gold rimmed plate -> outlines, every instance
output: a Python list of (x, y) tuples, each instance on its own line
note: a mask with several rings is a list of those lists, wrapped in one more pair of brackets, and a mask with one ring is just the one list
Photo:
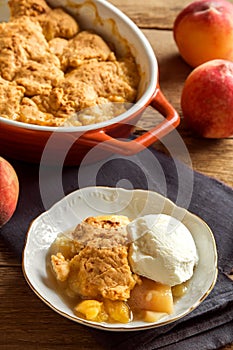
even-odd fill
[[(212, 290), (216, 282), (217, 276), (217, 251), (213, 233), (205, 222), (197, 216), (182, 208), (177, 206), (167, 198), (153, 191), (137, 190), (128, 190), (120, 188), (102, 187), (87, 187), (71, 193), (35, 219), (30, 226), (27, 236), (23, 256), (23, 261), (22, 265), (25, 278), (32, 289), (38, 297), (55, 311), (63, 316), (81, 324), (100, 329), (112, 331), (124, 331), (143, 330), (162, 326), (175, 321), (183, 317), (199, 306)], [(116, 323), (100, 323), (88, 321), (76, 316), (67, 300), (57, 291), (56, 284), (48, 273), (47, 256), (50, 246), (60, 232), (64, 232), (73, 228), (86, 217), (91, 216), (111, 214), (126, 215), (132, 220), (140, 216), (160, 213), (168, 214), (182, 221), (190, 231), (196, 244), (199, 260), (188, 286), (187, 293), (175, 302), (173, 314), (168, 315), (153, 323), (149, 323), (141, 321), (132, 321), (126, 324)]]

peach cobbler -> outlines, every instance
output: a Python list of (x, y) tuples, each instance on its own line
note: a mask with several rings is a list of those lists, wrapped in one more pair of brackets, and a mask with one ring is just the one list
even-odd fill
[[(78, 126), (96, 123), (110, 119), (126, 110), (129, 103), (135, 102), (139, 81), (139, 75), (136, 63), (130, 52), (123, 57), (118, 57), (111, 45), (95, 32), (81, 30), (77, 21), (61, 8), (51, 9), (44, 0), (9, 0), (9, 4), (11, 15), (9, 22), (0, 23), (0, 99), (8, 103), (1, 103), (0, 110), (0, 116), (13, 120), (33, 124), (51, 126), (73, 125)], [(78, 113), (87, 109), (86, 113)]]
[(129, 253), (132, 245), (126, 228), (130, 222), (126, 216), (110, 215), (106, 216), (89, 217), (84, 220), (73, 230), (69, 233), (59, 235), (53, 243), (49, 251), (49, 266), (61, 290), (72, 302), (74, 313), (78, 316), (91, 321), (116, 323), (114, 322), (128, 323), (134, 319), (138, 319), (148, 322), (155, 322), (164, 316), (173, 312), (173, 299), (184, 295), (186, 288), (186, 282), (173, 286), (158, 282), (133, 272), (129, 257)]

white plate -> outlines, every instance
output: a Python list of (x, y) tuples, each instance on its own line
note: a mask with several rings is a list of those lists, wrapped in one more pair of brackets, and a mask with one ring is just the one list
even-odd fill
[[(156, 327), (164, 325), (174, 321), (188, 314), (202, 302), (208, 295), (214, 286), (217, 276), (217, 254), (215, 242), (212, 232), (205, 222), (195, 215), (182, 208), (178, 207), (168, 199), (155, 192), (140, 190), (127, 190), (119, 188), (99, 187), (88, 187), (76, 191), (65, 197), (51, 208), (33, 221), (29, 229), (23, 254), (23, 270), (25, 278), (32, 289), (41, 299), (55, 311), (64, 316), (74, 321), (91, 327), (113, 331), (119, 331), (142, 330)], [(60, 232), (63, 232), (74, 227), (83, 219), (89, 216), (108, 214), (114, 213), (120, 215), (127, 215), (130, 219), (134, 219), (139, 216), (156, 213), (163, 213), (174, 216), (185, 224), (191, 232), (196, 245), (199, 257), (199, 261), (192, 278), (189, 284), (187, 293), (175, 303), (174, 309), (174, 313), (165, 317), (154, 323), (148, 323), (140, 321), (133, 321), (127, 324), (118, 323), (114, 324), (91, 322), (78, 317), (74, 313), (72, 309), (62, 297), (56, 292), (56, 288), (52, 279), (48, 277), (46, 266), (46, 255), (51, 244)]]

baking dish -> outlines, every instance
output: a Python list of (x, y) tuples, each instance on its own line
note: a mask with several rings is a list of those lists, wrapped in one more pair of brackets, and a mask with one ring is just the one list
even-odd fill
[[(90, 149), (97, 145), (104, 151), (101, 157), (106, 156), (112, 152), (127, 155), (132, 155), (147, 147), (179, 125), (180, 117), (173, 107), (166, 99), (160, 89), (159, 84), (157, 59), (149, 42), (140, 29), (124, 14), (117, 8), (107, 1), (97, 0), (88, 1), (78, 0), (67, 1), (63, 0), (51, 0), (47, 3), (53, 7), (62, 7), (77, 19), (82, 29), (93, 30), (113, 45), (117, 54), (121, 55), (129, 49), (135, 58), (139, 68), (140, 76), (139, 92), (137, 102), (130, 107), (127, 111), (107, 121), (86, 126), (80, 126), (52, 127), (29, 124), (11, 120), (0, 117), (0, 147), (2, 155), (21, 160), (32, 162), (40, 162), (43, 152), (49, 150), (50, 157), (46, 158), (53, 161), (57, 159), (56, 155), (63, 154), (65, 149), (65, 161), (67, 165), (79, 164)], [(133, 140), (127, 139), (146, 106), (151, 106), (161, 113), (164, 118), (162, 122), (144, 134)], [(2, 5), (5, 9), (1, 9), (1, 21), (7, 21), (6, 14), (6, 2)]]

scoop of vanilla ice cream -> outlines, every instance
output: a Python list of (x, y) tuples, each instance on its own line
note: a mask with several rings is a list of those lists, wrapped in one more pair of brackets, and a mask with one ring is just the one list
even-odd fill
[(186, 226), (178, 220), (166, 214), (151, 214), (136, 219), (127, 225), (128, 238), (131, 243), (129, 251), (129, 260), (132, 271), (140, 275), (161, 283), (172, 286), (185, 282), (192, 277), (194, 267), (198, 261), (198, 256), (194, 240), (190, 232)]

